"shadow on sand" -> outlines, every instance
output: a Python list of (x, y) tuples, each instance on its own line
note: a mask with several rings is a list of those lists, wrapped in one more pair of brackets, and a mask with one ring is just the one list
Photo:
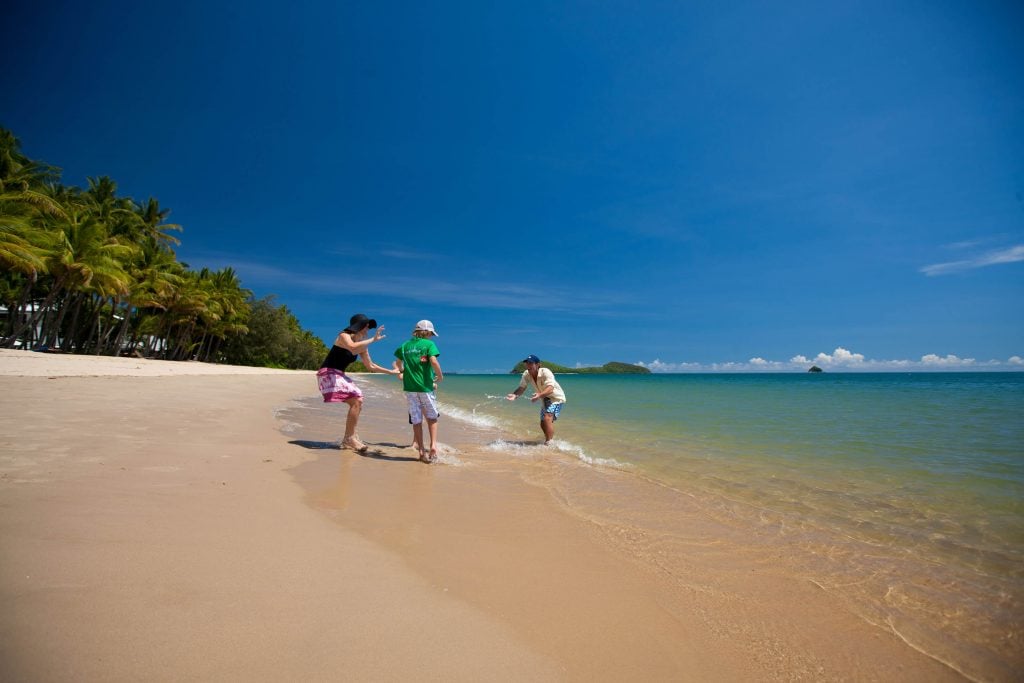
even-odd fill
[(341, 450), (340, 444), (336, 442), (308, 441), (309, 440), (291, 440), (289, 444), (297, 445), (309, 449), (326, 449)]
[(374, 450), (373, 446), (401, 449), (409, 449), (414, 448), (410, 445), (402, 445), (384, 442), (376, 443), (366, 442), (371, 448), (365, 452), (360, 454), (363, 457), (381, 460), (400, 462), (402, 461), (415, 462), (419, 462), (419, 457), (395, 456), (386, 454), (378, 448)]
[[(404, 461), (413, 462), (420, 462), (418, 457), (397, 456), (388, 455), (381, 450), (380, 447), (400, 449), (411, 449), (412, 445), (402, 445), (386, 442), (374, 443), (366, 442), (371, 448), (365, 452), (356, 454), (362, 457), (380, 460), (400, 462)], [(332, 442), (301, 440), (293, 440), (288, 443), (312, 450), (342, 450), (339, 442)]]

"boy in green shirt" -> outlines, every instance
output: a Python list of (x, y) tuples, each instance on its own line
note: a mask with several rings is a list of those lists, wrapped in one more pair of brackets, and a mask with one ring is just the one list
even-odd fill
[[(418, 451), (420, 460), (426, 463), (435, 462), (437, 455), (437, 422), (439, 417), (435, 392), (437, 383), (443, 380), (443, 374), (438, 360), (439, 352), (431, 338), (438, 336), (431, 321), (422, 319), (415, 326), (412, 339), (405, 342), (394, 352), (397, 368), (403, 381), (403, 388), (406, 393), (410, 419), (413, 426), (414, 443)], [(429, 452), (424, 448), (422, 423), (425, 417), (427, 421), (430, 440)]]

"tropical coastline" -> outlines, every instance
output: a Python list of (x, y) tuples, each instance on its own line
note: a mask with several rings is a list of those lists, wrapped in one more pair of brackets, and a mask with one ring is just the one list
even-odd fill
[(963, 680), (960, 673), (852, 613), (836, 597), (739, 543), (695, 500), (672, 511), (694, 529), (685, 553), (664, 535), (590, 517), (551, 494), (546, 454), (506, 456), (493, 450), (494, 429), (468, 421), (444, 420), (439, 465), (425, 467), (409, 454), (409, 431), (397, 386), (380, 377), (360, 379), (369, 394), (359, 430), (372, 449), (365, 457), (336, 448), (341, 415), (319, 405), (310, 373), (235, 374), (225, 365), (209, 376), (132, 376), (136, 367), (92, 367), (110, 360), (74, 356), (75, 366), (28, 371), (24, 355), (0, 352), (0, 386), (6, 399), (0, 429), (5, 445), (0, 484), (5, 513), (0, 533), (4, 562), (0, 586), (7, 608), (0, 624), (5, 678), (107, 680), (207, 678), (265, 680), (302, 677), (389, 680), (407, 676), (440, 680), (620, 680), (627, 678), (712, 680)]
[(1024, 169), (1020, 130), (1023, 3), (541, 3), (302, 3), (285, 9), (269, 3), (63, 3), (9, 3), (0, 147), (0, 682), (131, 681), (857, 681), (1015, 683), (1024, 679), (1024, 317), (1016, 314), (1024, 287)]

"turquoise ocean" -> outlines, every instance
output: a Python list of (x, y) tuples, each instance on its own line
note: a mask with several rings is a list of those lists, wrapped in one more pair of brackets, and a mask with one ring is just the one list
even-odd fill
[[(853, 612), (975, 680), (1015, 680), (1024, 664), (1024, 373), (810, 373), (806, 374), (732, 374), (558, 375), (567, 396), (553, 447), (541, 446), (537, 404), (503, 399), (519, 382), (515, 375), (447, 375), (438, 393), (443, 413), (439, 439), (444, 443), (474, 438), (488, 459), (520, 469), (529, 483), (545, 487), (570, 510), (610, 530), (630, 554), (667, 566), (711, 545), (764, 558), (765, 564), (810, 581), (839, 597)], [(396, 393), (399, 387), (388, 377), (365, 376), (370, 392)], [(713, 523), (698, 534), (692, 527), (694, 506)], [(464, 465), (457, 453), (441, 461)]]

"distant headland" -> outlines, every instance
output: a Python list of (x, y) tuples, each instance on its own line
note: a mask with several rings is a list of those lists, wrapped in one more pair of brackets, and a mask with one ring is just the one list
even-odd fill
[[(648, 368), (638, 365), (619, 362), (610, 362), (598, 367), (588, 367), (574, 368), (560, 365), (546, 361), (541, 361), (540, 366), (549, 369), (554, 373), (565, 374), (650, 374), (651, 372)], [(524, 362), (518, 362), (509, 374), (521, 374), (525, 369)]]

